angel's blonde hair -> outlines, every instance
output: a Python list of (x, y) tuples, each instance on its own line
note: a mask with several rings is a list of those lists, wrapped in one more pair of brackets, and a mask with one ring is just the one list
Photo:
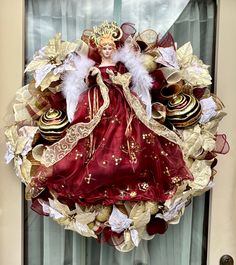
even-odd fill
[(105, 45), (109, 45), (112, 46), (113, 51), (114, 50), (116, 50), (116, 45), (112, 36), (108, 35), (105, 35), (101, 37), (99, 41), (98, 47), (99, 53)]

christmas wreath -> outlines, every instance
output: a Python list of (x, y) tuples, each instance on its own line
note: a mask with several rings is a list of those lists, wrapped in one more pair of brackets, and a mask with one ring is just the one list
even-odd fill
[(163, 234), (167, 229), (169, 224), (177, 224), (192, 198), (202, 194), (212, 187), (217, 153), (226, 153), (229, 147), (225, 136), (217, 133), (218, 124), (225, 115), (221, 100), (210, 91), (211, 79), (207, 66), (194, 54), (190, 42), (178, 48), (170, 33), (162, 37), (150, 29), (137, 33), (133, 25), (126, 23), (118, 27), (116, 23), (105, 22), (97, 27), (84, 31), (82, 37), (74, 42), (62, 41), (60, 33), (49, 41), (48, 45), (36, 52), (33, 59), (27, 66), (25, 71), (31, 74), (31, 82), (16, 91), (16, 101), (13, 107), (14, 111), (15, 123), (6, 129), (7, 148), (6, 159), (7, 163), (13, 160), (16, 174), (26, 186), (25, 193), (26, 199), (32, 201), (32, 209), (41, 214), (52, 218), (67, 229), (75, 231), (83, 236), (96, 238), (101, 242), (111, 243), (119, 250), (125, 252), (132, 250), (142, 239), (151, 240), (156, 233)]

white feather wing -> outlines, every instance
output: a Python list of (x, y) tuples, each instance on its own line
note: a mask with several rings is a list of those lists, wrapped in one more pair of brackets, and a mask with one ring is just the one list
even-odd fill
[(74, 117), (74, 114), (76, 110), (80, 95), (85, 91), (89, 88), (88, 87), (85, 81), (85, 79), (87, 75), (90, 68), (91, 67), (96, 63), (84, 56), (76, 56), (74, 55), (71, 60), (75, 67), (75, 70), (67, 71), (64, 75), (62, 87), (62, 91), (65, 98), (66, 98), (67, 112), (68, 119), (71, 123)]
[(140, 54), (135, 53), (129, 46), (128, 44), (127, 44), (123, 47), (114, 55), (113, 60), (116, 62), (120, 61), (120, 62), (124, 63), (129, 72), (131, 73), (132, 77), (133, 85), (131, 89), (136, 93), (142, 102), (146, 105), (146, 109), (147, 115), (150, 119), (151, 117), (151, 99), (150, 90), (152, 86), (153, 81), (150, 75), (149, 75), (147, 71), (142, 64), (140, 56)]

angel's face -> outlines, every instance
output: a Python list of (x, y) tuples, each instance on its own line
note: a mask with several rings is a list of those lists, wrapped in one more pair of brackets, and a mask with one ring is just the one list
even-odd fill
[(113, 51), (113, 46), (109, 44), (105, 44), (107, 45), (103, 45), (101, 49), (101, 56), (106, 59), (107, 59), (111, 58)]

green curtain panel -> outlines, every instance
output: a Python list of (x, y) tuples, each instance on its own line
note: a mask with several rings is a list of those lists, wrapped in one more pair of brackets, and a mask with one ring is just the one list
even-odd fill
[[(78, 39), (85, 28), (89, 28), (105, 20), (115, 20), (119, 23), (126, 22), (134, 22), (138, 30), (152, 28), (164, 34), (169, 29), (179, 46), (186, 42), (191, 41), (195, 52), (203, 61), (210, 65), (214, 65), (214, 44), (216, 1), (206, 0), (177, 1), (173, 0), (166, 1), (156, 0), (149, 1), (139, 0), (101, 0), (97, 1), (87, 0), (28, 0), (26, 12), (26, 63), (31, 59), (35, 51), (47, 43), (48, 39), (52, 37), (56, 32), (62, 32), (62, 39), (73, 40)], [(207, 195), (195, 198), (187, 208), (179, 224), (170, 226), (166, 234), (156, 237), (150, 241), (141, 241), (139, 247), (128, 253), (121, 253), (108, 245), (100, 244), (94, 239), (82, 237), (75, 233), (66, 230), (48, 218), (39, 216), (31, 210), (27, 204), (25, 208), (25, 265), (133, 265), (201, 265), (206, 264), (207, 220), (208, 204), (206, 199)]]

